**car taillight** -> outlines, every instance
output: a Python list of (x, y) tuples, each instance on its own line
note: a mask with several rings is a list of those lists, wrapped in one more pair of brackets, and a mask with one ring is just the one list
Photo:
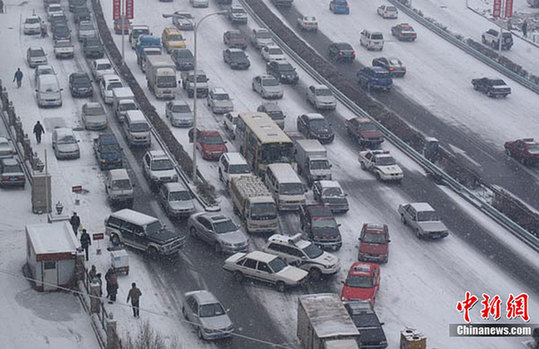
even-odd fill
[(402, 67), (403, 70), (406, 71), (406, 67)]
[(352, 54), (354, 57), (356, 55), (355, 51), (353, 51)]
[(339, 53), (339, 56), (342, 56), (343, 54), (343, 52), (341, 50)]
[(389, 70), (392, 71), (395, 69), (393, 67), (389, 67)]

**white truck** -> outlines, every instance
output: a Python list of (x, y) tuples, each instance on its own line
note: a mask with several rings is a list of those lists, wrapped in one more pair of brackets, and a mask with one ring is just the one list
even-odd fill
[(277, 230), (278, 226), (277, 215), (277, 208), (274, 200), (271, 194), (260, 178), (254, 175), (244, 175), (246, 176), (233, 177), (230, 184), (230, 188), (233, 204), (234, 212), (244, 220), (247, 232), (271, 232)]
[(112, 108), (116, 117), (122, 123), (125, 118), (126, 113), (128, 109), (126, 107), (121, 101), (126, 100), (130, 100), (134, 103), (134, 99), (135, 99), (134, 95), (132, 91), (129, 87), (123, 87), (119, 88), (114, 88), (112, 92), (113, 97), (113, 101)]
[(298, 173), (304, 175), (310, 185), (317, 180), (332, 180), (331, 168), (332, 166), (327, 157), (327, 151), (323, 145), (316, 139), (302, 139), (300, 140), (296, 140), (296, 160), (298, 168)]
[(301, 343), (301, 349), (338, 349), (336, 348), (356, 349), (360, 349), (360, 334), (349, 314), (337, 294), (324, 293), (322, 294), (311, 294), (298, 297), (297, 335)]
[(148, 56), (145, 63), (145, 71), (148, 88), (157, 98), (168, 99), (175, 99), (175, 90), (177, 86), (176, 73), (176, 67), (169, 55), (157, 55), (155, 56)]

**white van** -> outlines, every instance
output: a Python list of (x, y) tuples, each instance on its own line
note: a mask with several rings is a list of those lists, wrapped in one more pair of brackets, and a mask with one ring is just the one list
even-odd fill
[(306, 188), (299, 177), (290, 164), (284, 163), (276, 163), (268, 165), (265, 175), (265, 181), (266, 185), (272, 194), (277, 204), (278, 210), (299, 210), (300, 206), (304, 205), (306, 201), (305, 192), (306, 192)]
[(126, 169), (115, 169), (108, 171), (105, 182), (105, 186), (108, 200), (112, 205), (123, 204), (128, 207), (132, 207), (133, 203), (134, 197), (133, 185), (129, 177)]
[(239, 177), (243, 175), (250, 174), (251, 172), (248, 164), (244, 157), (240, 153), (234, 152), (225, 152), (220, 156), (218, 165), (219, 179), (226, 184), (227, 189), (228, 188), (232, 178), (235, 177)]
[(131, 110), (127, 111), (125, 119), (122, 125), (125, 137), (127, 142), (130, 147), (135, 146), (145, 146), (149, 147), (151, 144), (151, 130), (150, 126), (143, 113), (139, 110)]
[(58, 80), (56, 75), (50, 74), (46, 74), (44, 75), (40, 75), (37, 77), (36, 94), (37, 102), (39, 107), (47, 107), (51, 106), (58, 107), (62, 106), (62, 101), (61, 92), (62, 90), (59, 86)]
[(367, 30), (363, 30), (360, 35), (360, 44), (361, 46), (365, 46), (368, 50), (377, 50), (381, 51), (383, 49), (384, 41), (383, 34), (380, 32)]
[(99, 84), (101, 93), (103, 99), (106, 104), (113, 104), (113, 89), (120, 88), (124, 87), (124, 86), (119, 76), (115, 74), (107, 74), (109, 75), (104, 75)]

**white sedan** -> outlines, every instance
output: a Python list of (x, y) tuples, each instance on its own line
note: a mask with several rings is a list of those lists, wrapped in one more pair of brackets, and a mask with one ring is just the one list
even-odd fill
[(398, 17), (398, 11), (396, 7), (395, 6), (387, 5), (382, 5), (377, 8), (377, 13), (385, 19), (397, 19)]
[(273, 98), (275, 99), (279, 99), (283, 97), (284, 92), (281, 85), (277, 79), (270, 75), (260, 75), (253, 78), (252, 85), (252, 89), (259, 94), (264, 98), (269, 99)]
[(302, 16), (297, 19), (297, 23), (298, 27), (302, 30), (309, 31), (315, 31), (315, 33), (318, 29), (318, 22), (315, 16)]
[(268, 46), (264, 46), (261, 50), (261, 54), (265, 61), (270, 62), (268, 61), (277, 60), (285, 60), (286, 58), (283, 51), (282, 52), (281, 48), (276, 45), (266, 45)]

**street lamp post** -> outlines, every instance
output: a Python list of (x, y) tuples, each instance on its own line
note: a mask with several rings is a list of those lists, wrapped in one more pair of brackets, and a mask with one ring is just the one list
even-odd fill
[[(196, 184), (197, 178), (197, 161), (196, 163), (197, 151), (196, 147), (197, 141), (197, 61), (198, 63), (197, 54), (197, 37), (198, 29), (200, 25), (203, 21), (209, 17), (217, 15), (223, 15), (227, 13), (226, 9), (225, 11), (219, 11), (207, 14), (201, 18), (195, 23), (193, 27), (194, 35), (194, 79), (193, 85), (194, 89), (193, 98), (194, 96), (193, 105), (193, 149), (192, 160), (193, 164), (192, 169), (193, 171), (192, 176), (193, 184)], [(165, 18), (175, 17), (178, 18), (185, 18), (185, 16), (181, 14), (163, 14), (162, 16)]]

